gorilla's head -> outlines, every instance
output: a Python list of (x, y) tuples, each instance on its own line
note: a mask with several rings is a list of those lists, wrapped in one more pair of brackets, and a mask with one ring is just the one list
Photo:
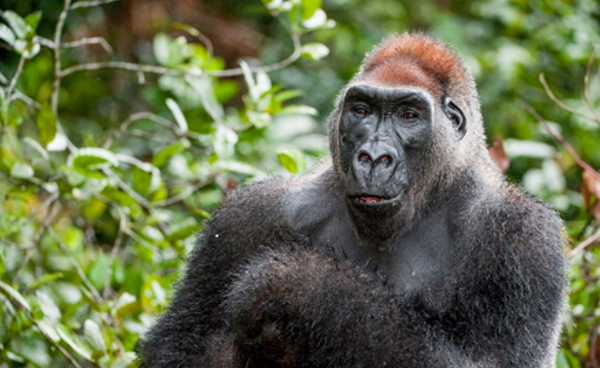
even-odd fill
[(390, 219), (394, 225), (410, 223), (428, 201), (452, 183), (457, 173), (469, 166), (480, 172), (486, 181), (501, 183), (501, 175), (490, 159), (487, 150), (477, 94), (473, 80), (462, 61), (448, 46), (427, 36), (403, 34), (390, 37), (367, 56), (359, 72), (342, 92), (330, 122), (330, 145), (335, 169), (344, 188), (347, 201), (353, 213), (362, 221)]

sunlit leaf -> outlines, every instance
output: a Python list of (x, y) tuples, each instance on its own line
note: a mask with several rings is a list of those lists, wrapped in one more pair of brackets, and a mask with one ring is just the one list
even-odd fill
[(16, 162), (12, 167), (10, 173), (11, 177), (22, 179), (28, 179), (34, 176), (34, 172), (33, 168), (29, 165), (25, 163), (21, 162)]
[(31, 309), (28, 303), (25, 299), (20, 293), (10, 286), (1, 281), (0, 282), (0, 292), (6, 296), (16, 301), (23, 307), (27, 310), (30, 311)]
[(133, 352), (126, 352), (119, 356), (110, 366), (110, 368), (126, 368), (132, 366), (135, 362), (137, 358), (136, 354)]
[(42, 320), (38, 321), (36, 321), (37, 326), (43, 331), (45, 335), (49, 337), (52, 341), (57, 342), (61, 340), (56, 328), (54, 327)]
[(27, 290), (32, 290), (43, 284), (59, 279), (63, 277), (63, 274), (59, 272), (60, 273), (48, 273), (43, 275), (29, 285), (27, 286)]
[(169, 98), (166, 101), (167, 105), (171, 111), (174, 116), (177, 123), (180, 129), (181, 133), (186, 133), (188, 130), (188, 125), (184, 115), (183, 114), (178, 104), (173, 100)]
[(104, 351), (106, 350), (106, 345), (100, 328), (97, 323), (89, 319), (87, 319), (84, 324), (84, 336), (85, 340), (92, 348), (93, 352)]
[(324, 45), (320, 43), (309, 43), (302, 46), (301, 51), (302, 56), (311, 60), (318, 60), (328, 55), (330, 50)]
[(318, 115), (318, 111), (314, 108), (309, 106), (303, 105), (288, 105), (290, 106), (283, 107), (279, 112), (279, 114), (303, 115), (310, 115), (314, 116)]
[(38, 290), (36, 292), (36, 296), (38, 300), (39, 305), (46, 319), (53, 322), (58, 322), (61, 317), (61, 313), (55, 303), (47, 294), (43, 292)]
[(13, 46), (15, 40), (15, 36), (13, 32), (10, 28), (5, 25), (0, 23), (0, 39), (6, 42), (8, 45)]
[(78, 354), (82, 357), (92, 362), (92, 359), (90, 353), (81, 343), (78, 338), (75, 337), (66, 327), (62, 326), (58, 326), (57, 330), (58, 334), (64, 343), (66, 344)]
[(280, 162), (284, 167), (288, 171), (293, 174), (299, 173), (304, 171), (306, 164), (304, 154), (300, 151), (296, 149), (291, 148), (287, 148), (279, 151), (278, 156)]
[(26, 37), (32, 28), (26, 23), (24, 19), (14, 12), (9, 10), (3, 11), (3, 16), (14, 32), (18, 39), (22, 39)]
[(95, 171), (101, 168), (111, 166), (118, 166), (118, 160), (115, 154), (107, 150), (99, 148), (87, 147), (89, 148), (83, 148), (78, 151), (72, 156), (71, 160), (73, 168), (80, 174), (93, 178), (102, 179), (103, 175)]
[(154, 55), (158, 63), (164, 66), (169, 66), (169, 49), (171, 41), (170, 37), (163, 33), (160, 33), (155, 36), (153, 45)]

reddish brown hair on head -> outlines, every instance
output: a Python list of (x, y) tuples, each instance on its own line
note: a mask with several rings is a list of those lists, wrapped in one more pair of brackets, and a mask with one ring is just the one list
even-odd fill
[(391, 36), (385, 40), (370, 53), (365, 59), (359, 80), (390, 86), (418, 86), (426, 89), (437, 97), (450, 94), (450, 89), (459, 89), (468, 88), (471, 83), (471, 78), (459, 56), (445, 44), (431, 37), (421, 34), (405, 34)]

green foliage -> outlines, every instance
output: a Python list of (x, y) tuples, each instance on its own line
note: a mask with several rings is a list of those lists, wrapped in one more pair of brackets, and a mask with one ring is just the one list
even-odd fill
[[(69, 366), (63, 350), (82, 366), (127, 367), (135, 363), (134, 344), (168, 302), (168, 296), (198, 231), (231, 190), (268, 172), (299, 173), (309, 169), (326, 150), (325, 120), (341, 87), (352, 77), (365, 54), (388, 33), (422, 29), (454, 45), (477, 80), (488, 136), (503, 135), (505, 152), (510, 161), (507, 177), (552, 204), (565, 219), (566, 235), (575, 246), (598, 232), (599, 221), (592, 212), (599, 196), (581, 191), (586, 184), (576, 160), (523, 108), (525, 102), (540, 112), (592, 168), (600, 169), (600, 125), (580, 114), (593, 115), (582, 92), (587, 60), (594, 46), (600, 45), (600, 6), (596, 0), (554, 1), (451, 1), (265, 0), (229, 0), (205, 3), (206, 7), (228, 13), (228, 19), (242, 18), (264, 35), (260, 57), (263, 65), (275, 65), (273, 72), (258, 68), (255, 60), (240, 61), (237, 79), (219, 77), (225, 70), (225, 60), (214, 55), (197, 26), (153, 20), (154, 39), (136, 42), (134, 55), (105, 55), (94, 45), (60, 48), (60, 70), (87, 63), (137, 59), (151, 69), (137, 72), (93, 68), (62, 76), (59, 85), (54, 84), (55, 50), (53, 40), (64, 1), (46, 0), (40, 12), (36, 1), (5, 0), (0, 22), (0, 248), (0, 366)], [(600, 247), (592, 245), (570, 259), (570, 311), (567, 315), (557, 367), (594, 366), (590, 356), (600, 322)], [(105, 6), (69, 10), (63, 33), (63, 43), (108, 27), (108, 21), (121, 11), (122, 2)], [(600, 95), (600, 74), (595, 61), (587, 83), (591, 106), (597, 108)], [(565, 112), (549, 99), (538, 77), (543, 71), (554, 94), (580, 115)], [(110, 44), (119, 45), (122, 35), (108, 33)], [(294, 64), (282, 63), (292, 54)]]
[[(67, 67), (99, 61), (70, 51), (36, 32), (38, 25), (47, 21), (38, 10), (24, 17), (9, 9), (1, 13), (0, 38), (15, 59), (0, 77), (0, 311), (0, 366), (67, 366), (130, 367), (135, 361), (134, 345), (150, 324), (152, 317), (164, 309), (174, 281), (179, 277), (184, 259), (194, 245), (197, 233), (228, 193), (247, 179), (260, 177), (267, 171), (302, 172), (312, 162), (303, 151), (290, 145), (289, 140), (272, 135), (274, 128), (292, 125), (302, 128), (290, 137), (313, 134), (315, 108), (289, 103), (301, 94), (298, 90), (283, 90), (260, 68), (252, 68), (243, 60), (237, 74), (245, 77), (248, 93), (240, 96), (239, 81), (218, 77), (226, 71), (223, 60), (213, 55), (208, 46), (162, 32), (156, 34), (151, 51), (141, 57), (149, 64), (130, 64), (124, 69), (138, 71), (138, 78), (144, 82), (123, 96), (111, 92), (119, 82), (135, 84), (135, 74), (124, 76), (114, 70), (102, 71), (94, 67), (73, 72)], [(304, 1), (301, 6), (306, 17), (322, 11), (319, 1)], [(69, 20), (77, 11), (70, 9), (64, 30), (57, 21), (51, 22), (52, 32), (71, 33)], [(199, 30), (177, 23), (173, 27), (199, 37)], [(59, 54), (60, 83), (55, 82), (52, 70)], [(306, 29), (299, 25), (293, 36), (298, 37)], [(324, 145), (310, 154), (324, 154)], [(110, 105), (115, 113), (105, 114)], [(294, 58), (300, 57), (300, 43)], [(240, 103), (227, 103), (236, 97)], [(104, 8), (92, 8), (101, 14)], [(59, 12), (63, 4), (56, 2)]]

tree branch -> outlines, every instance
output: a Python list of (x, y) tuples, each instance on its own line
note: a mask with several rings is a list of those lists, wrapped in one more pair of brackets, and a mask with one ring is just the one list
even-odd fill
[(565, 138), (559, 133), (553, 129), (530, 105), (525, 104), (525, 108), (534, 116), (553, 137), (558, 140), (569, 153), (580, 167), (589, 172), (599, 180), (600, 180), (600, 173), (596, 172), (592, 167), (583, 160), (581, 158)]
[(22, 311), (25, 315), (30, 321), (37, 329), (42, 335), (45, 338), (58, 350), (59, 350), (72, 365), (77, 368), (82, 368), (73, 357), (61, 346), (49, 336), (43, 330), (25, 306), (21, 305), (17, 300), (14, 300), (11, 296), (7, 299), (15, 306)]
[(120, 0), (95, 0), (93, 1), (80, 1), (73, 4), (70, 8), (70, 10), (77, 9), (77, 8), (90, 7), (102, 5), (119, 1)]
[(594, 48), (591, 54), (587, 64), (586, 71), (584, 78), (584, 97), (588, 106), (590, 110), (594, 116), (596, 123), (597, 121), (600, 125), (600, 119), (596, 113), (595, 109), (589, 97), (588, 92), (588, 86), (589, 78), (591, 71), (591, 67), (595, 57), (595, 48)]
[(10, 99), (12, 92), (16, 85), (18, 79), (22, 71), (25, 60), (25, 57), (22, 55), (20, 59), (16, 70), (14, 74), (6, 91), (6, 95), (7, 99)]
[(557, 98), (555, 96), (550, 89), (544, 77), (543, 73), (540, 72), (539, 79), (543, 86), (549, 98), (555, 103), (562, 109), (566, 111), (581, 117), (588, 120), (593, 121), (600, 123), (600, 120), (577, 111), (569, 107), (562, 102)]
[(124, 230), (126, 226), (126, 217), (122, 210), (120, 206), (116, 206), (120, 217), (118, 233), (112, 248), (109, 260), (110, 264), (108, 265), (107, 272), (107, 278), (105, 282), (103, 294), (104, 298), (108, 297), (113, 272), (114, 264), (114, 260), (119, 250), (122, 243), (123, 236)]
[(68, 258), (71, 264), (75, 269), (77, 273), (91, 293), (97, 303), (101, 303), (102, 299), (97, 290), (90, 281), (85, 274), (85, 273), (72, 254), (66, 245), (62, 241), (54, 231), (51, 226), (47, 227), (49, 234), (55, 241)]
[(597, 241), (600, 240), (600, 229), (599, 231), (581, 243), (575, 248), (569, 252), (567, 254), (567, 258), (571, 258), (582, 251), (583, 250)]
[(54, 81), (53, 86), (51, 103), (55, 116), (58, 116), (57, 112), (60, 83), (62, 75), (61, 74), (60, 48), (61, 37), (64, 26), (65, 21), (71, 4), (71, 0), (65, 0), (63, 9), (60, 14), (55, 30), (54, 37), (54, 47), (53, 47), (55, 63), (54, 64)]
[(76, 41), (61, 44), (60, 47), (65, 49), (66, 48), (72, 48), (79, 47), (85, 45), (100, 44), (104, 48), (106, 52), (111, 53), (113, 51), (111, 47), (105, 39), (101, 37), (93, 37), (89, 38), (83, 38)]

